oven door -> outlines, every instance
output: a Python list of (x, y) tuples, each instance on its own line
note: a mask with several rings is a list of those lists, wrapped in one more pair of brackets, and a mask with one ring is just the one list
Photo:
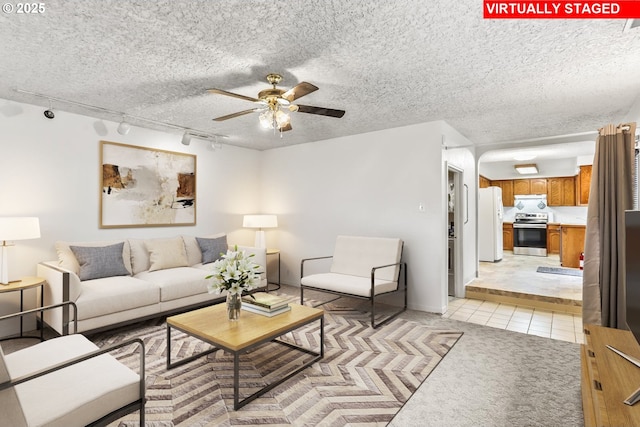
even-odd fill
[(522, 224), (514, 223), (514, 243), (513, 254), (542, 256), (547, 256), (547, 229), (546, 224)]

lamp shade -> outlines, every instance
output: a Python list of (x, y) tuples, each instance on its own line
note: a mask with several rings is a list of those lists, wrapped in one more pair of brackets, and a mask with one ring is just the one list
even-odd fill
[(0, 217), (0, 240), (7, 241), (31, 239), (39, 238), (40, 234), (39, 219), (36, 217)]
[(274, 228), (278, 226), (277, 221), (277, 215), (244, 215), (243, 222), (243, 227), (248, 228)]

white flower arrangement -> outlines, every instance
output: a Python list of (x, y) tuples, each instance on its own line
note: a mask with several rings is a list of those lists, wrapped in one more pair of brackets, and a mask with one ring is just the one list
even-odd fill
[(260, 283), (260, 274), (257, 270), (261, 267), (250, 259), (255, 254), (246, 255), (244, 251), (238, 251), (236, 245), (233, 250), (228, 250), (226, 254), (222, 254), (222, 258), (217, 260), (213, 264), (212, 274), (206, 277), (206, 279), (211, 279), (207, 286), (209, 293), (219, 294), (224, 290), (233, 295), (241, 295), (243, 291), (249, 291), (258, 287)]

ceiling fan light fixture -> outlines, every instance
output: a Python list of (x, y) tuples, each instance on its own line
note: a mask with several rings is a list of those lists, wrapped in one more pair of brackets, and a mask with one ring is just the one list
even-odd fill
[(290, 112), (300, 112), (322, 116), (342, 118), (346, 111), (305, 105), (301, 106), (293, 104), (294, 101), (317, 90), (316, 86), (307, 82), (302, 82), (286, 91), (276, 87), (282, 80), (282, 75), (272, 73), (267, 76), (267, 80), (273, 87), (259, 92), (257, 98), (243, 95), (216, 88), (207, 89), (208, 93), (218, 94), (241, 99), (262, 105), (263, 108), (258, 107), (212, 119), (216, 121), (223, 121), (255, 112), (259, 112), (259, 122), (262, 128), (280, 132), (281, 133), (292, 130)]
[(261, 126), (265, 129), (271, 129), (273, 126), (273, 111), (269, 110), (262, 112), (259, 117), (259, 121)]
[(290, 115), (285, 112), (281, 110), (278, 110), (275, 114), (275, 118), (277, 125), (278, 128), (282, 128), (289, 124), (290, 122)]

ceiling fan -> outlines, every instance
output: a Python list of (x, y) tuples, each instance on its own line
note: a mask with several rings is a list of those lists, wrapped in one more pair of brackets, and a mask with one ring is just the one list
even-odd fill
[(284, 79), (278, 74), (272, 73), (267, 75), (266, 79), (273, 87), (259, 92), (257, 98), (234, 93), (214, 88), (207, 90), (208, 92), (238, 98), (260, 104), (258, 107), (215, 118), (214, 121), (223, 121), (255, 112), (260, 112), (260, 123), (264, 128), (276, 130), (282, 132), (292, 130), (289, 112), (298, 112), (340, 118), (345, 114), (344, 110), (333, 109), (297, 104), (292, 104), (293, 101), (317, 90), (316, 86), (305, 81), (286, 91), (275, 87)]

